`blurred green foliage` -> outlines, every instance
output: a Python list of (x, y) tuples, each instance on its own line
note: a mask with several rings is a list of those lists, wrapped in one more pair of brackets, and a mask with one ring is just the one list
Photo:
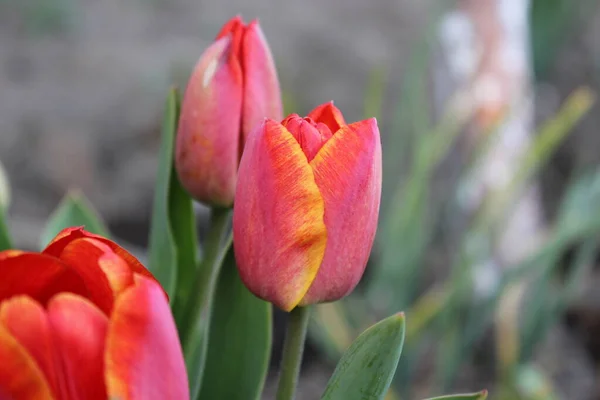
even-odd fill
[[(457, 140), (470, 116), (469, 112), (450, 106), (433, 124), (428, 94), (427, 67), (431, 60), (428, 34), (418, 47), (401, 87), (401, 100), (393, 117), (386, 115), (382, 107), (389, 81), (382, 68), (375, 69), (368, 80), (369, 84), (365, 92), (365, 115), (382, 117), (383, 121), (393, 120), (392, 126), (384, 136), (384, 189), (379, 229), (374, 253), (363, 287), (341, 302), (317, 306), (312, 327), (313, 337), (321, 344), (330, 358), (335, 361), (357, 334), (382, 316), (403, 310), (407, 312), (406, 344), (395, 377), (397, 396), (410, 399), (415, 376), (424, 358), (433, 358), (433, 381), (424, 383), (432, 394), (451, 390), (467, 360), (473, 360), (476, 346), (493, 327), (504, 294), (518, 283), (527, 283), (526, 291), (517, 297), (518, 319), (498, 328), (496, 342), (500, 355), (495, 374), (497, 398), (529, 400), (557, 398), (544, 372), (528, 364), (535, 348), (575, 297), (600, 243), (600, 169), (575, 178), (564, 194), (558, 216), (548, 223), (548, 229), (536, 251), (517, 265), (500, 270), (498, 283), (483, 294), (476, 294), (474, 284), (474, 267), (491, 256), (491, 241), (524, 188), (536, 177), (552, 155), (594, 103), (594, 94), (587, 88), (576, 89), (555, 115), (541, 126), (518, 165), (518, 172), (502, 191), (487, 195), (478, 213), (461, 226), (460, 219), (465, 188), (483, 156), (493, 143), (495, 132), (488, 132), (487, 139), (477, 147), (463, 165), (456, 183), (440, 198), (434, 192), (440, 165), (457, 146)], [(531, 13), (535, 70), (541, 73), (557, 54), (556, 38), (575, 17), (574, 10), (565, 10), (568, 0), (533, 0)], [(443, 258), (448, 278), (432, 286), (425, 280), (434, 273), (431, 258)], [(454, 247), (442, 252), (435, 246), (447, 236)], [(575, 248), (575, 256), (569, 265), (564, 265), (564, 253)], [(487, 357), (494, 357), (486, 346)], [(559, 269), (568, 271), (561, 276)]]
[(556, 56), (557, 51), (568, 37), (565, 33), (568, 32), (573, 23), (576, 16), (576, 11), (580, 8), (571, 6), (573, 2), (581, 3), (588, 0), (532, 0), (531, 7), (531, 22), (530, 26), (533, 60), (535, 74), (539, 77), (544, 76)]
[(59, 232), (68, 227), (81, 226), (88, 231), (108, 238), (110, 235), (107, 227), (97, 212), (87, 198), (78, 190), (70, 190), (61, 201), (47, 221), (40, 238), (40, 249), (45, 248)]
[(597, 0), (531, 0), (530, 27), (534, 71), (537, 78), (542, 79), (546, 78), (551, 67), (563, 45), (573, 38), (579, 26), (583, 26), (581, 20), (594, 15), (593, 8), (597, 6)]
[(55, 35), (67, 33), (76, 27), (78, 16), (78, 4), (77, 0), (0, 0), (0, 10), (16, 12), (15, 16), (19, 19), (26, 33), (36, 36), (41, 36), (51, 34)]

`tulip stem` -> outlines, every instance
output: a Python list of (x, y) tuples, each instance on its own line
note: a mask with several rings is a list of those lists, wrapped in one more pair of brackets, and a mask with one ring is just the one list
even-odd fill
[(280, 373), (276, 400), (290, 400), (294, 399), (296, 389), (302, 360), (310, 312), (309, 307), (296, 307), (288, 314), (288, 321), (284, 344), (282, 359), (280, 366)]
[(181, 328), (180, 337), (184, 352), (187, 354), (195, 347), (195, 342), (199, 340), (198, 330), (201, 325), (201, 320), (206, 319), (210, 309), (218, 275), (226, 253), (231, 243), (230, 238), (224, 242), (223, 238), (228, 226), (230, 209), (212, 208), (210, 226), (204, 246), (204, 250), (202, 260), (197, 271), (193, 286), (184, 311), (184, 317), (181, 323)]

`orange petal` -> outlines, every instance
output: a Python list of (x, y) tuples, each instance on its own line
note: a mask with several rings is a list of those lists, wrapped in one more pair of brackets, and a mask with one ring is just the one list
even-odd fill
[(189, 393), (186, 370), (182, 352), (173, 318), (171, 314), (168, 302), (160, 286), (156, 282), (139, 275), (135, 275), (135, 285), (127, 289), (117, 298), (112, 316), (109, 322), (109, 328), (106, 345), (106, 384), (109, 398), (118, 398), (122, 400), (158, 400), (171, 399), (184, 400), (189, 399)]
[(283, 110), (280, 87), (274, 60), (265, 37), (256, 19), (248, 25), (245, 31), (243, 39), (241, 60), (244, 77), (242, 128), (243, 135), (241, 151), (249, 134), (261, 124), (265, 117), (279, 121), (283, 118)]
[(62, 366), (65, 379), (67, 383), (69, 395), (63, 398), (87, 400), (103, 400), (107, 399), (104, 377), (104, 351), (108, 322), (107, 317), (91, 302), (81, 297), (67, 293), (58, 295), (51, 299), (48, 305), (48, 318), (53, 329), (55, 345), (61, 356)]
[(45, 254), (14, 251), (0, 252), (0, 301), (16, 295), (28, 295), (44, 305), (54, 294), (65, 291), (74, 293), (84, 296), (88, 296), (88, 291), (82, 279), (72, 270), (58, 259)]
[(149, 270), (146, 268), (131, 254), (126, 250), (107, 238), (86, 231), (81, 227), (73, 227), (71, 228), (66, 228), (57, 235), (44, 250), (43, 253), (59, 257), (66, 246), (75, 239), (84, 238), (90, 238), (95, 239), (107, 245), (115, 253), (127, 263), (134, 274), (135, 273), (140, 274), (156, 280)]
[(321, 105), (318, 106), (309, 113), (307, 117), (312, 118), (315, 122), (319, 123), (323, 123), (327, 125), (334, 135), (341, 127), (346, 125), (343, 115), (339, 109), (334, 105), (333, 101)]
[(236, 259), (241, 277), (247, 287), (257, 296), (270, 302), (287, 311), (295, 307), (314, 280), (324, 255), (328, 234), (323, 220), (324, 204), (307, 159), (295, 138), (281, 124), (267, 119), (263, 125), (250, 136), (241, 160), (233, 220), (233, 230)]
[(343, 126), (321, 149), (311, 163), (316, 181), (325, 202), (325, 213), (324, 218), (328, 233), (328, 241), (324, 259), (317, 276), (305, 297), (301, 300), (300, 305), (337, 300), (351, 292), (362, 276), (371, 251), (377, 226), (381, 192), (381, 146), (379, 132), (375, 118)]
[[(60, 254), (60, 259), (72, 269), (77, 272), (84, 282), (89, 292), (89, 299), (108, 315), (111, 312), (114, 300), (114, 295), (108, 278), (100, 265), (100, 261), (105, 258), (106, 251), (114, 254), (110, 249), (94, 239), (83, 238), (71, 241), (63, 248)], [(131, 284), (131, 275), (128, 280)]]
[(0, 399), (17, 400), (54, 400), (49, 386), (42, 372), (32, 357), (28, 354), (26, 350), (0, 323)]
[(52, 335), (52, 330), (45, 311), (41, 305), (27, 296), (16, 296), (0, 303), (0, 322), (15, 339), (24, 347), (40, 369), (55, 394), (63, 393), (64, 385), (60, 385), (62, 381), (61, 366), (58, 357), (60, 353), (56, 352)]
[[(61, 254), (61, 259), (70, 265), (80, 265), (82, 260), (87, 260), (89, 263), (89, 267), (82, 267), (85, 268), (94, 269), (98, 267), (105, 275), (114, 297), (115, 297), (127, 287), (133, 284), (133, 273), (126, 262), (120, 257), (107, 245), (96, 239), (86, 238), (74, 240), (66, 246)], [(79, 266), (74, 269), (82, 268)]]

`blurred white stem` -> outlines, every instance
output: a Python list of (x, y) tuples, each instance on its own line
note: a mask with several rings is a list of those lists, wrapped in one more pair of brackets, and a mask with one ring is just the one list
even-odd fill
[[(473, 213), (479, 209), (486, 197), (505, 190), (509, 182), (518, 172), (519, 163), (531, 141), (533, 128), (533, 113), (528, 24), (529, 0), (460, 0), (457, 8), (446, 15), (441, 26), (441, 41), (452, 86), (468, 93), (468, 103), (474, 110), (475, 116), (469, 128), (468, 137), (472, 146), (486, 135), (495, 135), (493, 142), (472, 178), (465, 204), (466, 211)], [(544, 224), (538, 187), (534, 184), (525, 188), (507, 218), (493, 246), (494, 260), (482, 263), (482, 268), (505, 268), (521, 260), (534, 248)]]
[[(471, 148), (486, 135), (495, 135), (493, 142), (472, 177), (464, 206), (467, 213), (473, 214), (481, 208), (485, 199), (506, 189), (507, 185), (518, 172), (519, 164), (532, 139), (533, 127), (533, 113), (530, 42), (528, 26), (529, 0), (459, 0), (457, 7), (446, 15), (441, 25), (440, 36), (444, 58), (451, 83), (445, 92), (457, 89), (469, 94), (467, 101), (474, 111), (475, 116), (469, 128), (467, 141)], [(524, 259), (535, 247), (542, 234), (544, 225), (539, 189), (534, 183), (524, 189), (504, 219), (491, 244), (492, 256), (474, 267), (474, 281), (478, 294), (486, 296), (498, 283), (503, 270)], [(498, 344), (502, 349), (501, 361), (504, 366), (513, 361), (517, 351), (515, 339), (518, 307), (524, 287), (523, 283), (509, 288), (499, 306), (497, 322), (503, 342)], [(438, 79), (436, 85), (448, 85)], [(438, 100), (440, 100), (440, 89), (436, 87)]]

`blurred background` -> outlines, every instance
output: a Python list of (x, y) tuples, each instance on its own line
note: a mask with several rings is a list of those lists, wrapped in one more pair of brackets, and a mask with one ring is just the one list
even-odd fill
[[(315, 308), (299, 399), (318, 399), (341, 352), (365, 327), (394, 312), (407, 311), (407, 338), (390, 399), (422, 398), (452, 391), (491, 390), (493, 399), (600, 399), (600, 104), (595, 100), (600, 86), (600, 3), (596, 0), (427, 0), (317, 1), (79, 0), (0, 0), (0, 159), (7, 179), (0, 174), (0, 204), (8, 205), (8, 221), (19, 248), (38, 248), (43, 224), (68, 191), (77, 188), (102, 215), (113, 235), (142, 256), (148, 235), (164, 98), (170, 84), (184, 85), (195, 62), (226, 20), (239, 13), (247, 19), (259, 18), (276, 59), (287, 112), (308, 113), (314, 106), (333, 99), (349, 122), (376, 115), (384, 138), (384, 189), (379, 232), (367, 272), (357, 291), (344, 301)], [(281, 341), (281, 315), (277, 315), (276, 340)], [(271, 379), (264, 397), (273, 396)], [(276, 367), (279, 349), (277, 345), (272, 363)], [(199, 220), (206, 212), (198, 206)]]

